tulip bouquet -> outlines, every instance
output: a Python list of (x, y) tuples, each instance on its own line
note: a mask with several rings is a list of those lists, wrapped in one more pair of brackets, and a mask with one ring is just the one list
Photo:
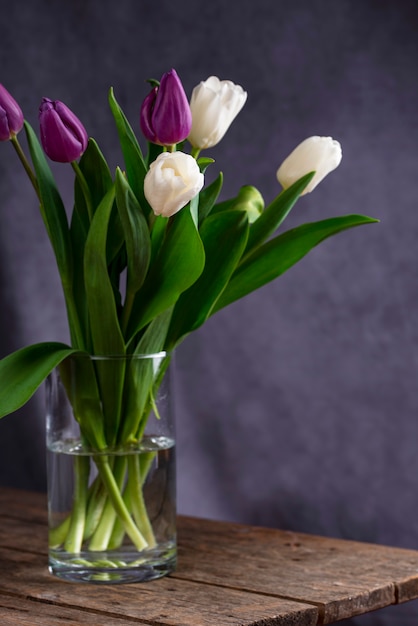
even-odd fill
[[(139, 125), (147, 144), (144, 151), (111, 88), (108, 99), (123, 157), (123, 165), (112, 172), (96, 141), (89, 137), (82, 123), (62, 102), (43, 98), (39, 112), (40, 142), (13, 97), (0, 85), (0, 139), (12, 143), (38, 196), (40, 211), (56, 257), (64, 294), (72, 345), (49, 342), (22, 348), (0, 361), (0, 417), (15, 411), (28, 400), (52, 370), (74, 355), (135, 355), (164, 352), (169, 355), (180, 342), (216, 312), (281, 275), (325, 239), (349, 228), (377, 221), (361, 215), (347, 215), (305, 224), (276, 234), (300, 195), (310, 192), (341, 160), (341, 144), (329, 137), (311, 137), (302, 142), (279, 167), (277, 174), (282, 189), (267, 207), (259, 190), (249, 185), (242, 186), (235, 197), (220, 200), (223, 178), (220, 172), (208, 186), (204, 184), (205, 171), (214, 161), (200, 153), (218, 144), (245, 103), (247, 94), (239, 85), (212, 76), (194, 89), (189, 102), (175, 69), (170, 71), (159, 81), (150, 81), (151, 89), (140, 107)], [(89, 411), (86, 403), (74, 401), (74, 410), (84, 444), (96, 454), (118, 446), (138, 445), (168, 358), (159, 372), (144, 377), (141, 405), (130, 408), (126, 426), (120, 427), (125, 408), (120, 391), (128, 389), (125, 373), (119, 369), (103, 382), (99, 367), (83, 371), (84, 386), (100, 395), (97, 411)], [(145, 535), (139, 514), (133, 521), (130, 501), (125, 500), (123, 490), (99, 464), (99, 478), (115, 511), (110, 523), (118, 519), (138, 550), (153, 544)], [(88, 514), (76, 501), (70, 517), (77, 518), (78, 532), (65, 523), (51, 534), (53, 545), (64, 545), (75, 554), (80, 553)], [(46, 157), (56, 162), (70, 163), (74, 170), (74, 205), (69, 219)], [(18, 134), (24, 126), (27, 143), (26, 153), (18, 140)], [(115, 405), (115, 397), (119, 397), (116, 420), (105, 407)], [(95, 509), (94, 493), (89, 494), (89, 511)], [(108, 546), (105, 539), (99, 543), (104, 550)]]

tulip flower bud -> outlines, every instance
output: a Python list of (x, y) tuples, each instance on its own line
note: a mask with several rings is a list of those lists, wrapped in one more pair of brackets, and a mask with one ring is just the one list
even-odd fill
[(249, 223), (252, 223), (260, 216), (264, 209), (264, 200), (260, 192), (255, 187), (248, 185), (241, 187), (239, 192), (236, 205), (235, 203), (233, 209), (243, 210), (247, 212)]
[(24, 121), (24, 117), (21, 108), (8, 91), (0, 83), (0, 141), (8, 141), (22, 129)]
[(302, 194), (303, 195), (310, 192), (321, 182), (323, 178), (333, 170), (340, 164), (342, 157), (342, 150), (339, 142), (329, 137), (312, 136), (300, 143), (284, 161), (277, 171), (277, 178), (284, 189), (289, 187), (300, 178), (310, 172), (315, 171), (316, 173)]
[(45, 152), (51, 160), (63, 163), (69, 163), (76, 160), (83, 154), (87, 147), (88, 141), (88, 135), (82, 123), (66, 105), (58, 100), (54, 101), (47, 98), (43, 98), (39, 111), (40, 135), (42, 145)]
[(192, 115), (192, 127), (188, 138), (193, 147), (200, 149), (205, 149), (215, 146), (223, 137), (231, 124), (246, 102), (247, 94), (242, 87), (228, 80), (219, 80), (215, 75), (202, 82), (193, 89), (190, 104)]
[(154, 87), (150, 93), (143, 102), (140, 113), (140, 127), (146, 139), (153, 143), (166, 146), (176, 144), (182, 141), (188, 136), (191, 126), (191, 113), (189, 104), (181, 82), (175, 70), (173, 69), (169, 72), (164, 74), (158, 87)]
[(151, 164), (144, 181), (144, 194), (155, 214), (165, 217), (170, 217), (180, 210), (193, 198), (199, 193), (204, 183), (204, 178), (195, 159), (189, 155), (179, 151), (173, 153), (165, 152), (161, 153)]

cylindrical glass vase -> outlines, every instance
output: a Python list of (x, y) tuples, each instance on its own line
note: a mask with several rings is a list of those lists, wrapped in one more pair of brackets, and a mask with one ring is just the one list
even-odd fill
[(164, 353), (148, 355), (104, 357), (71, 356), (56, 368), (47, 379), (46, 396), (49, 535), (49, 567), (51, 574), (72, 582), (119, 583), (146, 581), (163, 576), (174, 570), (176, 561), (175, 439), (168, 363), (170, 358)]

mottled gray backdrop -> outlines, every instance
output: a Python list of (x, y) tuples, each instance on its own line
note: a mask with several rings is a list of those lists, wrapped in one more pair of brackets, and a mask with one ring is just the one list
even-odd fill
[[(324, 243), (280, 279), (216, 315), (182, 345), (177, 354), (178, 508), (184, 513), (414, 548), (418, 548), (418, 105), (418, 5), (416, 0), (265, 0), (153, 2), (149, 0), (14, 0), (0, 16), (0, 80), (19, 101), (28, 120), (37, 128), (37, 110), (42, 96), (63, 100), (81, 119), (114, 165), (120, 160), (116, 135), (106, 100), (110, 84), (133, 125), (138, 128), (138, 108), (149, 87), (143, 81), (175, 66), (189, 94), (196, 83), (212, 74), (241, 83), (249, 93), (247, 104), (220, 145), (210, 153), (225, 176), (225, 198), (244, 184), (255, 184), (270, 201), (280, 189), (274, 175), (279, 164), (296, 144), (311, 134), (330, 135), (342, 141), (343, 164), (297, 206), (286, 225), (354, 212), (376, 216), (381, 223), (346, 232)], [(0, 145), (0, 356), (31, 342), (68, 339), (60, 285), (54, 261), (32, 190), (9, 145)], [(0, 484), (45, 490), (43, 395), (40, 391), (26, 408), (0, 423)], [(417, 602), (350, 620), (357, 625), (417, 624)], [(66, 201), (71, 204), (71, 171), (64, 165), (55, 169)]]

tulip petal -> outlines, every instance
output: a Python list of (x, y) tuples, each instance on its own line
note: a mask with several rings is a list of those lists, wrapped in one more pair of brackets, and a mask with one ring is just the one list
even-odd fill
[(55, 104), (55, 109), (59, 116), (63, 124), (67, 129), (81, 145), (83, 153), (86, 150), (88, 142), (88, 136), (86, 131), (84, 127), (80, 121), (70, 109), (63, 103), (57, 100)]
[(163, 75), (157, 95), (152, 118), (153, 122), (153, 127), (160, 144), (165, 145), (172, 145), (184, 140), (188, 135), (191, 129), (192, 119), (191, 113), (188, 101), (181, 82), (175, 70), (173, 68), (171, 71)]
[(58, 114), (55, 110), (51, 110), (46, 119), (47, 131), (44, 124), (41, 128), (41, 139), (45, 152), (51, 160), (59, 162), (69, 162), (79, 158), (82, 147), (80, 141), (70, 133), (67, 132), (67, 128), (63, 124)]
[(24, 117), (21, 109), (17, 102), (5, 88), (1, 83), (0, 86), (0, 141), (6, 141), (16, 134), (22, 129), (24, 121)]
[(158, 89), (156, 86), (152, 90), (144, 100), (141, 107), (140, 114), (140, 127), (142, 132), (147, 140), (153, 143), (157, 143), (157, 138), (154, 130), (152, 124), (152, 114), (154, 109), (156, 97)]
[(84, 127), (80, 121), (65, 104), (59, 101), (53, 101), (47, 98), (43, 98), (40, 108), (39, 115), (41, 142), (45, 152), (51, 160), (64, 163), (74, 161), (80, 157), (87, 148), (88, 140), (88, 136)]
[(198, 194), (204, 183), (204, 178), (194, 158), (182, 152), (178, 151), (173, 153), (164, 152), (152, 163), (144, 181), (144, 190), (145, 196), (155, 214), (169, 217), (181, 210), (190, 200)]
[(0, 141), (5, 141), (9, 140), (11, 136), (8, 118), (6, 112), (4, 108), (0, 106)]
[(215, 146), (224, 136), (231, 124), (246, 102), (247, 94), (242, 87), (228, 80), (221, 80), (215, 76), (210, 76), (207, 80), (202, 82), (194, 88), (190, 103), (192, 114), (192, 127), (188, 139), (193, 146), (200, 149), (204, 149)]
[(184, 140), (190, 132), (192, 121), (190, 107), (182, 84), (175, 70), (173, 69), (163, 75), (158, 87), (154, 87), (142, 103), (140, 114), (140, 127), (147, 140), (153, 143), (167, 146), (176, 144)]
[(283, 162), (277, 171), (277, 179), (285, 190), (308, 172), (315, 171), (315, 175), (305, 189), (302, 195), (310, 192), (332, 171), (340, 164), (342, 157), (342, 151), (340, 143), (331, 137), (313, 136), (306, 139), (299, 144)]

